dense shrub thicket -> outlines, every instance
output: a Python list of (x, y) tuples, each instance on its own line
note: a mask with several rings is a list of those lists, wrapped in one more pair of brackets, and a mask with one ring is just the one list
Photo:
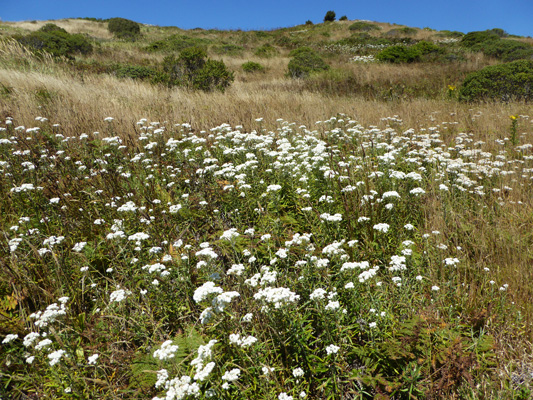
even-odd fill
[(185, 49), (195, 47), (205, 47), (211, 43), (208, 39), (200, 38), (196, 38), (185, 35), (176, 34), (168, 37), (162, 40), (158, 40), (151, 43), (145, 48), (146, 51), (151, 52), (179, 52)]
[(395, 63), (408, 63), (422, 60), (424, 56), (427, 56), (431, 54), (436, 55), (442, 54), (445, 52), (443, 48), (433, 43), (425, 41), (423, 41), (411, 46), (397, 45), (389, 47), (381, 51), (376, 57), (380, 61)]
[(379, 30), (382, 29), (378, 26), (374, 24), (363, 21), (358, 21), (353, 23), (353, 24), (349, 26), (349, 30), (356, 31), (364, 31), (366, 32), (375, 30)]
[(46, 24), (40, 29), (25, 36), (19, 35), (14, 37), (18, 42), (37, 53), (41, 52), (45, 52), (55, 56), (71, 57), (75, 54), (88, 54), (92, 52), (93, 47), (89, 40), (84, 36), (80, 34), (70, 34), (64, 29), (54, 24)]
[(314, 72), (326, 71), (330, 67), (316, 52), (309, 48), (301, 48), (291, 52), (292, 58), (288, 65), (288, 75), (293, 78), (300, 78), (305, 77)]
[(134, 40), (140, 36), (140, 26), (137, 22), (122, 18), (113, 18), (108, 21), (108, 30), (116, 37), (121, 39)]
[(481, 52), (488, 56), (496, 58), (505, 61), (512, 61), (522, 59), (533, 59), (533, 46), (528, 44), (511, 39), (501, 39), (507, 35), (502, 29), (495, 29), (484, 31), (477, 31), (468, 33), (461, 39), (461, 45), (475, 52)]
[(486, 67), (479, 71), (474, 72), (468, 75), (459, 91), (459, 98), (464, 101), (524, 101), (529, 102), (533, 100), (533, 61), (519, 60), (509, 63)]

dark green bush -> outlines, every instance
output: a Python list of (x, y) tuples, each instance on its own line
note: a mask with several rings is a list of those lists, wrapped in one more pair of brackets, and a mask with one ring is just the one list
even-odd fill
[(378, 26), (374, 24), (363, 21), (358, 21), (356, 22), (355, 22), (349, 26), (349, 29), (353, 31), (361, 31), (366, 32), (374, 30), (378, 30), (382, 29)]
[(140, 35), (140, 26), (137, 22), (122, 18), (111, 18), (108, 22), (108, 31), (116, 37), (121, 39), (134, 40)]
[(380, 61), (395, 63), (408, 63), (422, 60), (423, 56), (444, 54), (444, 49), (433, 43), (424, 41), (422, 41), (414, 45), (408, 47), (403, 45), (398, 45), (389, 47), (381, 51), (376, 57)]
[(468, 75), (462, 85), (459, 92), (459, 99), (463, 101), (524, 101), (529, 102), (533, 100), (533, 61), (521, 60), (493, 66), (486, 67), (479, 71), (474, 72)]
[(20, 43), (36, 53), (42, 52), (46, 52), (54, 56), (72, 57), (73, 54), (88, 54), (92, 52), (93, 47), (86, 37), (80, 34), (70, 34), (61, 28), (56, 29), (52, 26), (47, 26), (52, 24), (44, 25), (45, 30), (36, 31), (24, 36), (19, 35), (14, 37)]
[(461, 41), (461, 44), (472, 51), (478, 51), (482, 52), (486, 55), (492, 57), (505, 61), (512, 61), (520, 59), (533, 59), (533, 46), (526, 43), (520, 42), (510, 39), (502, 39), (500, 38), (508, 35), (501, 29), (496, 28), (491, 30), (471, 32), (465, 35)]
[(114, 72), (117, 77), (122, 78), (126, 78), (144, 80), (152, 79), (157, 73), (156, 70), (148, 67), (136, 65), (126, 64), (119, 64), (114, 68)]
[(211, 43), (211, 41), (207, 39), (190, 37), (190, 36), (176, 34), (170, 36), (165, 39), (152, 42), (145, 49), (146, 51), (151, 52), (179, 52), (185, 49), (193, 47), (205, 47)]
[(225, 55), (237, 56), (242, 54), (244, 50), (245, 49), (241, 46), (236, 45), (232, 44), (218, 44), (220, 45), (215, 45), (210, 48), (210, 51), (216, 54)]
[(191, 76), (192, 86), (195, 89), (199, 89), (205, 91), (212, 91), (216, 90), (223, 91), (233, 82), (234, 76), (232, 72), (228, 70), (222, 61), (208, 59), (202, 68), (198, 70)]
[(501, 39), (498, 40), (486, 42), (482, 49), (483, 53), (489, 56), (497, 58), (507, 62), (522, 59), (533, 59), (533, 46), (526, 43), (520, 42), (510, 39)]
[(305, 25), (314, 25), (312, 21), (311, 20), (307, 20), (305, 23)]
[(252, 73), (255, 72), (262, 72), (265, 70), (264, 66), (259, 63), (250, 61), (247, 62), (242, 64), (242, 68), (244, 72)]
[(309, 75), (314, 72), (318, 72), (323, 71), (329, 69), (329, 65), (315, 52), (306, 50), (298, 53), (291, 59), (288, 65), (288, 75), (293, 78), (300, 78), (305, 77)]
[(463, 36), (461, 43), (462, 45), (471, 49), (475, 51), (480, 51), (486, 42), (495, 41), (499, 40), (500, 38), (496, 33), (489, 31), (477, 31), (473, 32), (470, 32)]
[(324, 17), (324, 22), (331, 22), (335, 21), (336, 17), (336, 16), (335, 12), (330, 10), (329, 12), (328, 10)]
[(222, 61), (211, 60), (207, 58), (207, 52), (202, 48), (194, 47), (183, 50), (177, 58), (173, 55), (165, 57), (162, 64), (164, 75), (158, 78), (162, 83), (166, 83), (169, 86), (185, 86), (206, 91), (218, 90), (223, 91), (233, 82), (234, 76), (232, 72), (228, 70)]
[(254, 53), (256, 56), (264, 58), (269, 58), (274, 56), (278, 54), (278, 50), (273, 46), (272, 45), (267, 43), (256, 49)]
[(344, 21), (348, 20), (347, 16), (345, 15), (344, 15), (340, 17), (339, 20), (340, 21)]
[(39, 31), (44, 32), (57, 32), (68, 33), (66, 30), (52, 23), (47, 23), (39, 29)]
[(305, 46), (292, 50), (289, 54), (289, 57), (294, 57), (298, 55), (303, 53), (310, 52), (314, 53), (315, 51), (309, 47)]

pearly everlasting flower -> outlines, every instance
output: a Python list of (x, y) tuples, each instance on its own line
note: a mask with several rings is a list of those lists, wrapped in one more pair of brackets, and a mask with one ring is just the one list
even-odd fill
[(18, 338), (18, 334), (9, 334), (3, 339), (2, 344), (6, 344)]
[(175, 356), (175, 352), (179, 349), (178, 345), (174, 345), (172, 344), (172, 340), (167, 340), (161, 345), (160, 349), (156, 350), (153, 354), (153, 358), (157, 358), (160, 360), (167, 360), (172, 358)]
[(318, 288), (313, 291), (310, 296), (310, 300), (317, 300), (324, 299), (327, 292), (327, 291), (321, 288)]
[(220, 237), (221, 240), (224, 240), (231, 241), (241, 235), (238, 233), (236, 228), (231, 228), (231, 229), (224, 231), (224, 232)]
[(193, 298), (196, 303), (198, 303), (206, 299), (212, 294), (218, 294), (223, 293), (223, 289), (215, 285), (215, 283), (211, 281), (207, 281), (201, 286), (196, 289), (194, 293)]
[(283, 392), (278, 395), (278, 400), (293, 400), (293, 396), (288, 395), (286, 392)]
[(75, 252), (81, 252), (83, 249), (87, 244), (87, 242), (77, 242), (72, 249)]
[(274, 305), (274, 308), (278, 309), (296, 302), (299, 300), (300, 296), (291, 291), (290, 289), (282, 287), (277, 288), (267, 287), (267, 288), (259, 290), (259, 292), (254, 295), (254, 299), (266, 302)]
[(223, 375), (221, 379), (226, 381), (230, 382), (238, 380), (240, 376), (241, 370), (237, 368), (235, 368), (230, 371), (226, 371)]
[(329, 356), (331, 354), (335, 354), (339, 351), (340, 347), (332, 344), (326, 347), (326, 352)]
[(380, 223), (373, 226), (373, 229), (383, 233), (386, 233), (389, 229), (390, 225), (385, 223)]
[(92, 356), (88, 357), (88, 364), (91, 365), (96, 365), (97, 361), (99, 357), (99, 354), (93, 354)]
[(292, 373), (295, 378), (298, 378), (304, 376), (304, 372), (302, 368), (298, 367), (294, 369), (293, 369)]
[(50, 361), (49, 360), (49, 365), (52, 366), (53, 366), (58, 363), (65, 355), (66, 358), (66, 351), (64, 350), (58, 350), (49, 354), (48, 357)]
[(127, 290), (122, 289), (118, 289), (110, 294), (110, 300), (109, 298), (110, 303), (116, 302), (118, 303), (124, 300), (127, 296), (131, 294), (131, 292)]

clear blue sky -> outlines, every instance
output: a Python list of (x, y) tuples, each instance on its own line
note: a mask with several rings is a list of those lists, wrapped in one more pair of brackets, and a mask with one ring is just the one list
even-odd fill
[(501, 28), (512, 34), (527, 36), (533, 36), (533, 0), (443, 0), (439, 1), (427, 0), (366, 0), (362, 1), (348, 0), (327, 1), (313, 0), (272, 0), (268, 1), (240, 0), (215, 1), (210, 0), (34, 0), (0, 0), (0, 20), (11, 21), (56, 19), (72, 17), (92, 17), (101, 18), (122, 17), (145, 23), (163, 26), (176, 26), (186, 29), (197, 28), (241, 29), (246, 30), (260, 29), (265, 30), (302, 24), (308, 19), (316, 23), (321, 22), (328, 9), (335, 11), (338, 18), (344, 14), (350, 19), (366, 19), (381, 22), (397, 23), (420, 28), (427, 27), (440, 30), (448, 29), (465, 32), (495, 28)]

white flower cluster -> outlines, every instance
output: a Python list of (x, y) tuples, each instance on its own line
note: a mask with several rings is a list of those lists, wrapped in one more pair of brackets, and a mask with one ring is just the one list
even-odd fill
[(301, 297), (290, 290), (290, 289), (282, 287), (274, 288), (269, 287), (260, 290), (254, 295), (254, 299), (268, 303), (272, 304), (274, 308), (278, 309), (283, 307), (297, 302)]
[(333, 215), (332, 215), (328, 213), (324, 213), (320, 215), (320, 217), (323, 221), (332, 222), (338, 222), (342, 221), (342, 215), (338, 213)]
[(253, 336), (250, 335), (241, 337), (241, 335), (239, 334), (230, 334), (229, 336), (229, 340), (231, 344), (234, 344), (241, 347), (246, 348), (250, 346), (258, 341), (258, 339)]
[(175, 352), (177, 351), (179, 347), (178, 345), (174, 345), (172, 344), (172, 340), (167, 340), (161, 345), (160, 349), (156, 350), (153, 354), (153, 358), (157, 358), (160, 360), (167, 360), (172, 358), (175, 356)]
[(45, 311), (39, 311), (30, 315), (30, 318), (36, 319), (34, 325), (40, 328), (47, 326), (52, 323), (61, 316), (66, 315), (66, 308), (65, 304), (68, 300), (68, 296), (64, 298), (60, 298), (59, 301), (62, 304), (53, 303), (48, 306)]

